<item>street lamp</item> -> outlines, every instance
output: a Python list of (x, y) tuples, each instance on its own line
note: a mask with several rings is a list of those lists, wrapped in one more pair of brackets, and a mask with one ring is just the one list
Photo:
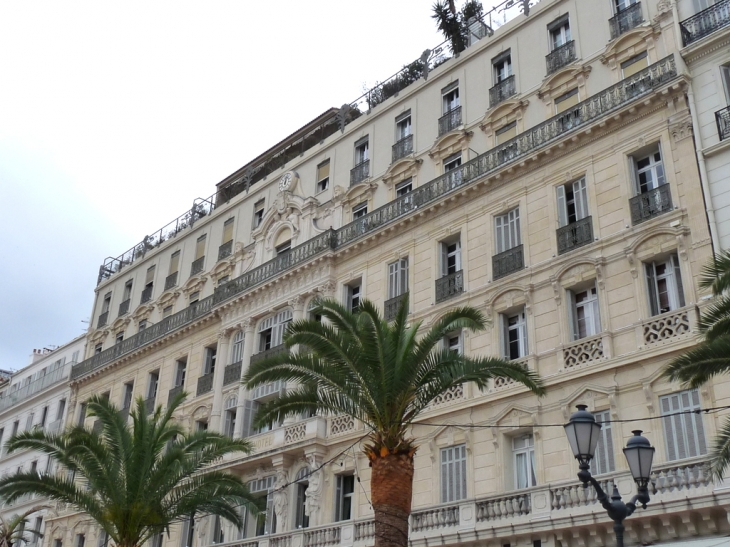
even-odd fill
[(648, 487), (655, 448), (651, 446), (648, 440), (641, 435), (642, 431), (636, 429), (623, 450), (633, 478), (637, 485), (637, 493), (628, 504), (623, 502), (615, 484), (610, 499), (590, 472), (590, 462), (594, 457), (602, 425), (595, 420), (594, 415), (588, 411), (586, 405), (577, 405), (578, 410), (564, 426), (572, 451), (579, 464), (578, 478), (586, 488), (589, 482), (596, 491), (598, 500), (614, 522), (614, 528), (618, 547), (624, 547), (623, 538), (624, 529), (623, 520), (632, 514), (636, 509), (637, 503), (645, 508), (650, 499)]

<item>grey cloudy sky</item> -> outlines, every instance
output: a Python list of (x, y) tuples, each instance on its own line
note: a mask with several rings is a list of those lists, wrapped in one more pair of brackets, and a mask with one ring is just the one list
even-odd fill
[(256, 2), (248, 1), (68, 2), (10, 2), (0, 2), (0, 229), (3, 235), (0, 247), (0, 369), (24, 367), (33, 348), (64, 343), (86, 330), (99, 265), (106, 256), (119, 254), (190, 207), (194, 198), (211, 195), (217, 182), (319, 114), (359, 97), (364, 85), (383, 80), (441, 40), (430, 17), (432, 0), (371, 0), (366, 3), (339, 0)]

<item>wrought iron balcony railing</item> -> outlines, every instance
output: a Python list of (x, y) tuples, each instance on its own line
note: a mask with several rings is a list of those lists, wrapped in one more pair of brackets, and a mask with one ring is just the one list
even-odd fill
[(210, 312), (214, 307), (263, 283), (298, 265), (309, 261), (319, 255), (347, 245), (415, 211), (486, 175), (527, 156), (562, 137), (640, 99), (675, 78), (677, 74), (674, 56), (669, 56), (578, 104), (570, 110), (548, 120), (489, 150), (457, 168), (461, 178), (454, 177), (452, 172), (444, 174), (356, 220), (336, 230), (330, 229), (299, 245), (284, 255), (279, 256), (217, 287), (213, 295), (159, 322), (73, 367), (71, 377), (76, 379), (182, 327)]
[(610, 33), (612, 40), (624, 33), (640, 25), (643, 21), (640, 1), (623, 10), (618, 12), (615, 16), (609, 19)]
[(233, 240), (231, 240), (225, 243), (224, 243), (219, 247), (218, 254), (218, 260), (221, 260), (231, 255), (233, 247)]
[(679, 23), (685, 47), (724, 27), (730, 25), (730, 0), (719, 0), (706, 9)]
[(237, 363), (230, 364), (225, 367), (224, 372), (223, 384), (228, 385), (236, 382), (241, 379), (242, 361), (235, 362)]
[(436, 280), (435, 286), (436, 288), (436, 295), (435, 299), (436, 303), (439, 303), (463, 292), (464, 288), (463, 277), (463, 270), (458, 271)]
[(120, 303), (119, 308), (118, 316), (122, 316), (128, 313), (130, 305), (130, 300), (129, 298), (124, 301)]
[(11, 392), (0, 398), (0, 411), (3, 411), (17, 403), (21, 402), (51, 386), (55, 385), (62, 381), (65, 381), (71, 368), (76, 363), (67, 363), (66, 365), (57, 368), (12, 392)]
[(523, 245), (519, 245), (508, 250), (492, 256), (493, 276), (494, 280), (504, 277), (512, 273), (522, 270), (524, 267), (524, 262)]
[(151, 398), (147, 398), (144, 402), (146, 414), (149, 415), (153, 413), (155, 409), (155, 397), (149, 397)]
[(153, 292), (153, 286), (149, 286), (144, 289), (141, 296), (140, 303), (142, 304), (147, 302), (151, 300)]
[(444, 114), (438, 121), (438, 135), (441, 136), (459, 127), (462, 123), (462, 110), (461, 106), (458, 106)]
[(168, 406), (172, 400), (179, 394), (183, 391), (184, 387), (182, 384), (177, 386), (176, 386), (169, 390), (168, 395)]
[(490, 108), (495, 106), (516, 94), (515, 76), (512, 75), (493, 86), (489, 91)]
[(555, 49), (546, 56), (547, 74), (549, 75), (572, 62), (576, 59), (575, 46), (575, 42), (572, 40)]
[(413, 135), (411, 134), (401, 139), (394, 144), (392, 148), (392, 162), (394, 162), (413, 153)]
[(178, 277), (178, 272), (174, 272), (167, 276), (165, 280), (164, 290), (166, 291), (176, 286)]
[(203, 271), (204, 265), (205, 256), (203, 256), (193, 261), (191, 265), (191, 271), (190, 275), (192, 276), (197, 274)]
[(386, 321), (390, 321), (394, 320), (401, 305), (401, 301), (405, 298), (408, 293), (407, 292), (402, 294), (385, 301), (384, 306), (384, 317)]
[(718, 130), (718, 134), (720, 141), (730, 138), (730, 106), (716, 112), (715, 114), (717, 125)]
[(350, 185), (352, 186), (359, 183), (363, 181), (369, 177), (369, 160), (365, 160), (359, 164), (354, 167), (350, 172)]
[(97, 324), (97, 328), (100, 328), (107, 325), (107, 324), (109, 313), (108, 311), (101, 313), (99, 317), (98, 318)]
[(265, 350), (261, 351), (251, 356), (250, 361), (251, 364), (274, 355), (288, 351), (285, 344), (280, 344)]
[(558, 254), (563, 254), (577, 248), (590, 243), (593, 241), (592, 222), (592, 217), (589, 216), (558, 229), (557, 234)]
[(196, 396), (199, 396), (212, 390), (214, 373), (213, 372), (203, 375), (198, 378), (197, 385)]
[(664, 184), (654, 189), (631, 198), (629, 202), (630, 206), (631, 216), (633, 226), (672, 210), (672, 204), (670, 188), (669, 184)]

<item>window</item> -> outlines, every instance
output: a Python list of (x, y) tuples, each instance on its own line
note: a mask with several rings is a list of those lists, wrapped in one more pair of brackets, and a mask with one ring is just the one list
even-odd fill
[(133, 285), (133, 281), (132, 280), (128, 280), (125, 284), (123, 294), (123, 301), (126, 301), (130, 299)]
[(175, 387), (183, 386), (185, 381), (187, 364), (187, 359), (186, 357), (176, 361), (175, 376)]
[(396, 185), (395, 190), (396, 197), (405, 196), (403, 195), (409, 194), (412, 190), (412, 178), (409, 178)]
[(463, 346), (461, 332), (455, 332), (447, 335), (444, 339), (444, 348), (458, 355), (463, 355)]
[(328, 159), (317, 166), (317, 192), (321, 192), (327, 190), (329, 186), (330, 160)]
[(445, 277), (449, 275), (454, 274), (462, 269), (461, 260), (461, 253), (460, 240), (452, 242), (440, 242), (441, 252), (441, 276)]
[(396, 118), (396, 142), (400, 141), (408, 137), (412, 134), (411, 115), (410, 109)]
[(694, 10), (695, 8), (695, 14), (707, 9), (715, 4), (715, 0), (693, 0)]
[(442, 113), (445, 114), (460, 107), (459, 86), (458, 80), (442, 89)]
[(65, 410), (66, 403), (66, 399), (61, 399), (59, 402), (57, 410), (56, 419), (56, 420), (60, 420), (63, 418)]
[(363, 202), (353, 207), (352, 213), (353, 219), (357, 219), (363, 217), (367, 214), (367, 202)]
[(447, 174), (448, 182), (453, 186), (458, 185), (462, 179), (462, 173), (460, 169), (458, 169), (462, 164), (461, 151), (446, 158), (443, 163), (444, 169), (444, 173)]
[(104, 345), (100, 343), (95, 345), (94, 354), (98, 354), (102, 352), (103, 346)]
[(216, 515), (214, 518), (213, 534), (212, 541), (213, 544), (224, 543), (224, 535), (221, 523), (220, 517)]
[(503, 354), (505, 359), (512, 360), (520, 359), (527, 356), (528, 352), (527, 331), (527, 326), (524, 308), (517, 312), (500, 314), (502, 326), (502, 336)]
[(214, 346), (210, 347), (206, 347), (204, 351), (204, 370), (203, 372), (205, 375), (214, 373), (215, 369), (217, 353), (217, 347)]
[(229, 281), (229, 277), (230, 276), (226, 275), (218, 279), (217, 284), (218, 287), (222, 286), (224, 284)]
[(85, 539), (85, 535), (83, 534), (76, 534), (76, 536), (75, 547), (84, 547)]
[[(151, 290), (153, 286), (154, 276), (155, 270), (155, 266), (153, 265), (148, 268), (146, 272), (145, 283), (145, 289)], [(178, 254), (179, 257), (179, 251), (177, 254)]]
[(101, 314), (106, 313), (109, 311), (111, 299), (111, 292), (108, 292), (104, 297), (102, 305)]
[(336, 475), (336, 496), (335, 521), (342, 521), (352, 519), (352, 509), (355, 479), (354, 475)]
[(645, 264), (646, 275), (650, 305), (652, 315), (658, 315), (684, 307), (685, 303), (679, 263), (677, 254), (672, 254), (666, 259)]
[(526, 434), (512, 439), (514, 473), (515, 489), (522, 489), (536, 486), (536, 466), (534, 448), (534, 439), (532, 434)]
[(495, 133), (495, 145), (501, 144), (506, 142), (516, 136), (516, 122), (512, 122), (498, 129)]
[(577, 181), (556, 188), (557, 194), (558, 214), (559, 226), (563, 227), (588, 217), (588, 204), (585, 178), (582, 178)]
[(198, 431), (206, 431), (208, 428), (208, 422), (203, 420), (199, 420), (195, 422), (195, 430)]
[(117, 333), (115, 339), (115, 344), (120, 344), (124, 339), (124, 333), (125, 332), (121, 331)]
[(45, 406), (42, 411), (40, 423), (38, 424), (40, 428), (45, 428), (48, 415), (49, 407)]
[(668, 461), (672, 461), (707, 454), (707, 445), (701, 413), (676, 414), (680, 412), (696, 411), (701, 408), (699, 393), (696, 389), (692, 389), (660, 397), (660, 403)]
[(4, 428), (0, 428), (0, 448), (2, 448), (2, 442), (4, 434)]
[(635, 163), (635, 171), (637, 188), (636, 189), (637, 193), (641, 194), (646, 193), (664, 184), (665, 180), (661, 154), (658, 147), (648, 155), (634, 159)]
[(730, 104), (730, 65), (726, 65), (720, 66), (721, 74), (721, 78), (723, 82), (724, 91), (726, 96), (726, 101)]
[(140, 332), (147, 328), (147, 320), (145, 319), (143, 319), (139, 321), (138, 326), (138, 332)]
[(239, 330), (234, 334), (231, 352), (231, 363), (237, 363), (242, 361), (243, 352), (244, 336), (244, 332)]
[(265, 200), (263, 199), (255, 203), (254, 207), (253, 222), (253, 228), (259, 227), (263, 221), (264, 214), (265, 210)]
[(25, 431), (27, 431), (31, 430), (33, 425), (34, 419), (34, 413), (30, 413), (27, 418), (26, 420)]
[(623, 73), (623, 77), (627, 78), (638, 72), (642, 70), (648, 66), (648, 56), (646, 51), (645, 51), (621, 63), (621, 68)]
[(236, 424), (236, 420), (237, 410), (235, 406), (225, 411), (224, 434), (225, 435), (232, 439), (234, 435)]
[(511, 54), (509, 49), (507, 51), (492, 60), (493, 68), (493, 72), (495, 85), (503, 81), (512, 76)]
[(288, 240), (275, 247), (275, 251), (277, 256), (287, 252), (291, 250), (291, 240)]
[(548, 27), (550, 38), (550, 46), (552, 51), (564, 45), (571, 40), (571, 37), (568, 14), (553, 22)]
[(388, 298), (391, 299), (401, 295), (408, 291), (408, 257), (402, 258), (388, 265)]
[(498, 254), (504, 252), (520, 245), (521, 243), (519, 208), (516, 208), (505, 214), (495, 217), (496, 250)]
[(174, 274), (178, 272), (179, 268), (180, 251), (179, 250), (172, 253), (170, 260), (169, 275)]
[(80, 350), (77, 350), (73, 352), (71, 360), (74, 363), (78, 362), (78, 359), (80, 354)]
[(223, 231), (222, 244), (228, 243), (233, 240), (234, 218), (230, 218), (224, 223), (223, 227)]
[[(79, 414), (77, 424), (79, 426), (83, 426), (86, 416), (86, 411), (87, 405), (84, 401), (84, 403), (80, 403), (79, 408)], [(13, 436), (17, 431), (18, 427), (18, 423), (16, 420), (13, 427)]]
[(354, 160), (355, 162), (355, 166), (359, 165), (369, 160), (369, 137), (366, 136), (356, 142), (354, 146), (355, 156)]
[(55, 539), (54, 542), (53, 546), (56, 547), (63, 547), (63, 544), (61, 539)]
[(305, 511), (306, 493), (309, 483), (309, 469), (305, 467), (298, 472), (296, 478), (296, 503), (295, 526), (297, 528), (308, 528), (309, 524), (309, 517)]
[(602, 425), (595, 454), (593, 459), (590, 464), (592, 474), (597, 475), (614, 471), (615, 468), (610, 411), (594, 412), (595, 420)]
[(155, 534), (151, 539), (151, 547), (162, 547), (163, 545), (163, 533), (158, 533), (160, 534)]
[(572, 327), (573, 340), (576, 340), (596, 335), (601, 332), (601, 328), (599, 306), (596, 288), (595, 286), (585, 290), (575, 291), (571, 290), (567, 291), (572, 321), (571, 329)]
[(200, 291), (196, 291), (189, 294), (189, 305), (192, 305), (198, 302), (200, 298)]
[(466, 446), (463, 444), (455, 446), (440, 449), (440, 456), (441, 476), (440, 480), (441, 494), (441, 503), (453, 502), (467, 498), (466, 467)]
[(253, 494), (258, 495), (266, 499), (265, 510), (261, 511), (258, 516), (255, 523), (256, 524), (255, 535), (258, 536), (276, 532), (276, 517), (273, 505), (273, 496), (271, 491), (273, 490), (275, 477), (272, 475), (267, 477), (249, 482), (249, 491)]
[(204, 257), (205, 253), (205, 245), (207, 234), (201, 236), (197, 239), (196, 244), (195, 260), (198, 260)]
[(148, 382), (147, 399), (156, 399), (157, 393), (159, 382), (159, 371), (154, 371), (149, 374)]
[(127, 409), (131, 408), (132, 401), (133, 395), (133, 382), (128, 382), (123, 385), (123, 391), (122, 408)]
[(97, 540), (97, 547), (106, 547), (108, 543), (108, 536), (106, 532), (107, 531), (101, 530), (99, 533)]
[(360, 304), (362, 292), (361, 280), (357, 280), (345, 286), (346, 298), (346, 305), (349, 311), (353, 313), (358, 313)]
[(163, 319), (168, 317), (171, 315), (172, 315), (173, 310), (173, 306), (171, 305), (164, 307), (162, 313), (162, 317)]
[(614, 0), (615, 2), (615, 8), (617, 13), (625, 10), (636, 3), (636, 0)]
[(293, 320), (293, 314), (291, 310), (287, 309), (282, 311), (277, 314), (266, 319), (259, 324), (259, 353), (282, 344), (283, 340), (283, 335), (288, 325)]
[(578, 90), (579, 89), (575, 88), (556, 98), (555, 99), (555, 103), (556, 113), (561, 113), (578, 104), (579, 98)]

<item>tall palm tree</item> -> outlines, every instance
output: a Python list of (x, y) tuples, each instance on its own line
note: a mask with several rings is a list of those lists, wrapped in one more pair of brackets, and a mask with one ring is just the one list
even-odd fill
[[(718, 375), (730, 373), (730, 251), (723, 251), (713, 257), (703, 269), (699, 281), (699, 287), (712, 290), (713, 302), (703, 313), (699, 322), (699, 330), (702, 337), (701, 342), (692, 349), (670, 362), (665, 369), (664, 376), (673, 381), (678, 381), (689, 388), (697, 388)], [(715, 439), (711, 454), (712, 469), (717, 478), (721, 478), (730, 466), (730, 419), (727, 419)]]
[(44, 506), (35, 506), (20, 514), (16, 514), (10, 517), (6, 517), (0, 516), (0, 547), (23, 547), (23, 544), (33, 543), (35, 539), (40, 539), (44, 535), (38, 530), (24, 528), (28, 523), (28, 517), (32, 514), (44, 509)]
[(409, 437), (409, 427), (436, 397), (461, 384), (472, 381), (482, 390), (492, 378), (512, 378), (538, 394), (544, 393), (539, 376), (517, 363), (490, 357), (469, 357), (441, 348), (442, 340), (450, 333), (463, 329), (477, 331), (485, 328), (485, 319), (479, 311), (466, 307), (450, 311), (417, 340), (421, 322), (408, 323), (408, 299), (406, 295), (393, 322), (384, 321), (374, 303), (364, 300), (355, 314), (333, 300), (321, 301), (312, 312), (326, 319), (326, 323), (310, 320), (297, 321), (290, 326), (284, 339), (288, 347), (298, 345), (301, 351), (282, 353), (252, 364), (243, 380), (248, 389), (270, 382), (282, 380), (297, 385), (280, 397), (261, 406), (255, 418), (255, 423), (262, 424), (307, 412), (351, 415), (370, 429), (364, 451), (372, 466), (371, 485), (372, 503), (375, 513), (375, 547), (406, 547), (408, 543), (408, 520), (411, 510), (414, 456), (417, 446), (415, 439)]
[(94, 417), (100, 425), (99, 433), (80, 427), (71, 428), (59, 434), (48, 433), (37, 429), (20, 433), (7, 440), (8, 451), (31, 449), (47, 454), (62, 466), (66, 473), (48, 474), (23, 472), (0, 479), (0, 496), (10, 503), (24, 494), (31, 493), (69, 504), (78, 510), (85, 512), (100, 525), (117, 547), (138, 547), (154, 535), (166, 532), (175, 521), (201, 514), (217, 515), (240, 527), (242, 523), (239, 508), (242, 504), (256, 513), (259, 505), (239, 477), (223, 471), (205, 471), (209, 465), (218, 461), (225, 455), (238, 452), (250, 453), (250, 444), (243, 440), (233, 440), (223, 435), (207, 431), (186, 432), (173, 418), (173, 414), (186, 397), (182, 393), (172, 401), (164, 412), (160, 406), (152, 415), (148, 415), (143, 399), (139, 398), (133, 411), (131, 424), (106, 397), (94, 396), (87, 402), (88, 415)]

